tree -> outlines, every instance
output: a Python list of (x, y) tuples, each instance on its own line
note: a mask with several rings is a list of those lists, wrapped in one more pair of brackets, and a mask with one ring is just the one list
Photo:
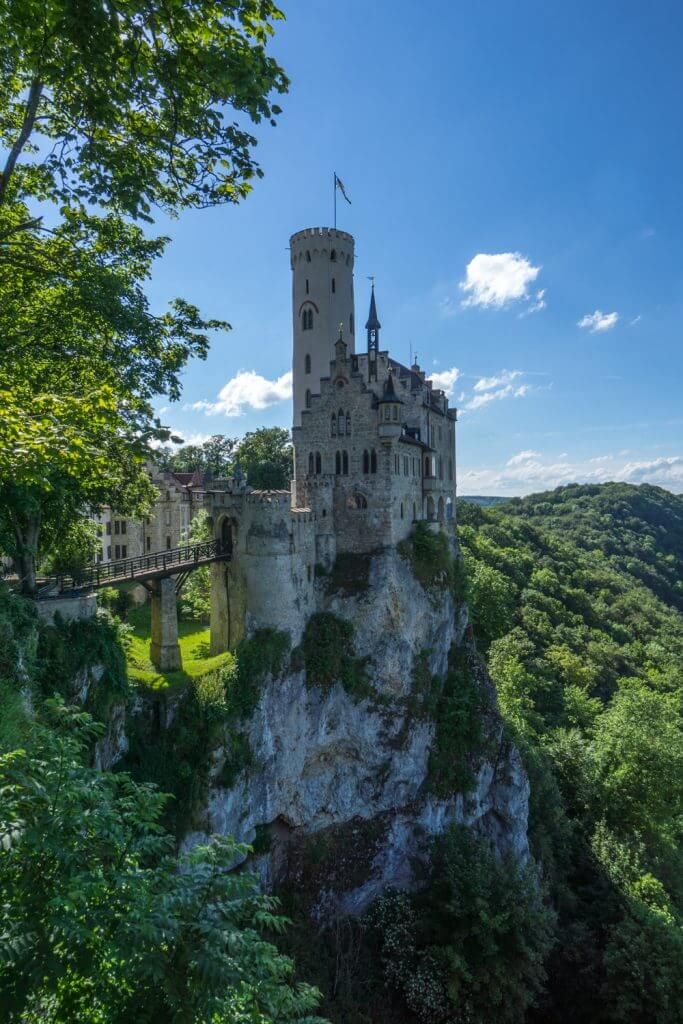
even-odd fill
[(256, 489), (289, 489), (293, 468), (293, 452), (289, 433), (286, 429), (278, 427), (267, 428), (263, 427), (253, 432), (248, 432), (240, 443), (237, 451), (235, 460), (245, 474), (250, 485)]
[(174, 451), (168, 447), (156, 455), (155, 461), (161, 468), (175, 472), (189, 472), (200, 471), (208, 473), (213, 477), (229, 476), (232, 463), (232, 456), (238, 443), (236, 439), (229, 438), (224, 435), (214, 435), (200, 445), (184, 445)]
[[(7, 153), (0, 177), (0, 206), (30, 194), (62, 204), (86, 202), (120, 210), (134, 217), (148, 217), (155, 204), (169, 211), (239, 201), (249, 192), (251, 179), (262, 174), (251, 153), (257, 141), (236, 119), (241, 115), (254, 125), (265, 119), (273, 124), (281, 109), (270, 101), (270, 93), (285, 93), (288, 83), (280, 66), (265, 53), (273, 22), (283, 17), (271, 0), (164, 0), (127, 0), (119, 3), (82, 0), (7, 0), (0, 11), (0, 141)], [(5, 237), (20, 227), (4, 228)], [(31, 215), (21, 225), (36, 223)]]
[(0, 755), (0, 785), (4, 794), (0, 814), (0, 897), (2, 920), (0, 943), (0, 994), (5, 1020), (34, 1024), (55, 1024), (67, 1020), (76, 1024), (175, 1021), (184, 1024), (232, 1024), (236, 1021), (315, 1023), (309, 1013), (318, 1002), (318, 994), (307, 985), (292, 983), (292, 963), (263, 938), (264, 929), (280, 933), (285, 925), (274, 898), (260, 894), (255, 877), (227, 870), (246, 851), (223, 837), (182, 857), (179, 871), (170, 836), (161, 829), (159, 820), (166, 797), (150, 786), (135, 784), (127, 775), (97, 771), (86, 766), (88, 743), (97, 731), (89, 717), (51, 700), (47, 705), (51, 728), (39, 727), (29, 750)]

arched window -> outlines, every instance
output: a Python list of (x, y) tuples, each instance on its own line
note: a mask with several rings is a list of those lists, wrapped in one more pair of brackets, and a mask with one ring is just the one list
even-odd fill
[(341, 454), (338, 450), (335, 454), (335, 473), (339, 476), (341, 473), (341, 464), (342, 466), (341, 458)]
[(314, 471), (314, 457), (312, 451), (308, 457), (308, 471), (309, 475), (312, 475)]
[(347, 436), (350, 436), (351, 432), (351, 419), (350, 412), (346, 412), (346, 432)]
[(310, 389), (306, 389), (305, 398), (305, 405), (306, 409), (310, 409), (311, 405), (311, 393)]
[(338, 423), (338, 432), (339, 436), (344, 436), (345, 418), (344, 413), (341, 408), (338, 413), (337, 419)]
[(334, 276), (331, 280), (331, 290), (334, 295), (336, 292), (336, 284)]
[(371, 473), (377, 473), (377, 457), (376, 450), (372, 449), (370, 457), (370, 465)]
[(320, 452), (316, 452), (315, 459), (315, 471), (317, 475), (321, 474), (322, 470), (322, 461)]
[(363, 450), (363, 473), (368, 474), (370, 470), (370, 459), (368, 450)]
[(331, 437), (335, 437), (337, 433), (337, 418), (334, 412), (331, 415)]
[(307, 353), (305, 356), (305, 373), (310, 375), (311, 371), (311, 356)]
[(349, 469), (349, 465), (348, 452), (343, 450), (342, 457), (343, 475), (348, 475)]
[(350, 494), (347, 500), (347, 508), (351, 510), (360, 510), (367, 509), (368, 505), (366, 497), (363, 495), (358, 493)]
[(335, 249), (332, 249), (330, 255), (330, 259), (332, 262), (336, 262), (337, 258), (337, 254)]

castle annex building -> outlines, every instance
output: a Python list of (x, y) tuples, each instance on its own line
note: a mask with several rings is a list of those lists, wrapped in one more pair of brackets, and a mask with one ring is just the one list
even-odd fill
[(367, 553), (395, 545), (408, 536), (416, 521), (429, 521), (434, 529), (449, 529), (454, 514), (456, 409), (450, 408), (445, 393), (435, 388), (417, 364), (408, 367), (394, 359), (381, 343), (381, 328), (373, 286), (365, 328), (357, 331), (354, 307), (354, 239), (349, 233), (329, 228), (308, 228), (291, 236), (293, 343), (293, 412), (294, 478), (289, 492), (256, 492), (242, 479), (215, 480), (204, 497), (213, 521), (214, 533), (232, 553), (232, 561), (213, 566), (212, 619), (212, 648), (217, 651), (233, 645), (252, 627), (265, 626), (288, 629), (297, 643), (309, 614), (317, 610), (315, 567), (331, 568), (338, 553)]

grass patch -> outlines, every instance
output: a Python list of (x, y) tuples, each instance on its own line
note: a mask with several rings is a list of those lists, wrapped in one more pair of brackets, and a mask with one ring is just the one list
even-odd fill
[(201, 623), (194, 621), (179, 621), (178, 629), (183, 668), (179, 670), (162, 672), (154, 666), (150, 659), (151, 621), (151, 605), (147, 603), (129, 612), (128, 621), (132, 628), (128, 642), (127, 663), (129, 679), (153, 691), (177, 690), (188, 686), (191, 681), (211, 672), (231, 666), (234, 662), (234, 657), (229, 651), (210, 657), (210, 629)]

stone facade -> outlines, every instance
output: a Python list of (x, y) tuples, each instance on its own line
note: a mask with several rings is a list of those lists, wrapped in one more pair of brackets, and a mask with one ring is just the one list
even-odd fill
[(367, 324), (367, 352), (356, 354), (353, 309), (353, 237), (329, 228), (310, 228), (291, 236), (293, 287), (294, 477), (290, 491), (254, 492), (243, 479), (220, 480), (209, 485), (204, 496), (215, 537), (230, 547), (231, 561), (213, 565), (212, 606), (212, 649), (215, 653), (235, 645), (247, 631), (266, 626), (287, 630), (296, 644), (311, 613), (316, 610), (315, 574), (331, 568), (339, 553), (370, 553), (393, 547), (409, 535), (415, 522), (427, 520), (437, 529), (453, 530), (455, 491), (455, 410), (449, 407), (447, 396), (431, 384), (417, 364), (407, 368), (379, 347), (380, 328), (373, 287)]

